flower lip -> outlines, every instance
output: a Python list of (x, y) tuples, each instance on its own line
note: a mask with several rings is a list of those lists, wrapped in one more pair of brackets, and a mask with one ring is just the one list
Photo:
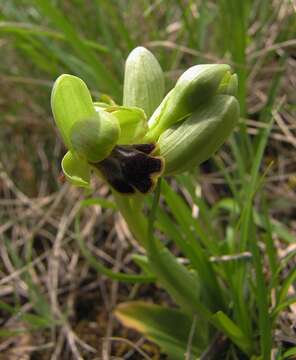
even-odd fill
[(156, 150), (156, 145), (152, 144), (136, 144), (134, 145), (126, 145), (116, 146), (111, 153), (109, 157), (98, 163), (92, 165), (97, 168), (110, 185), (118, 192), (124, 194), (134, 194), (137, 192), (144, 194), (151, 192), (155, 186), (157, 178), (161, 175), (164, 169), (164, 160), (160, 157), (150, 155)]

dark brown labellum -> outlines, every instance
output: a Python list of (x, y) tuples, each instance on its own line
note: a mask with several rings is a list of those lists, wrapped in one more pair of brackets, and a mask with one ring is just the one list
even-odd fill
[(154, 189), (157, 177), (163, 172), (163, 158), (151, 155), (155, 149), (155, 144), (136, 144), (134, 145), (129, 145), (115, 146), (108, 158), (105, 159), (99, 163), (93, 164), (101, 173), (108, 182), (117, 192), (125, 194), (134, 194), (137, 190), (141, 193), (145, 194)]

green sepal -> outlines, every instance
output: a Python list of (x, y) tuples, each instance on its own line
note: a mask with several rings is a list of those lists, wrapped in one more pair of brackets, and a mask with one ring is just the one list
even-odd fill
[(94, 117), (96, 114), (90, 93), (85, 83), (80, 78), (67, 74), (63, 74), (56, 80), (51, 93), (51, 106), (55, 121), (65, 144), (68, 149), (72, 149), (70, 138), (70, 131), (73, 125), (78, 121)]
[(61, 163), (63, 172), (67, 180), (74, 185), (81, 187), (88, 188), (90, 187), (90, 168), (89, 164), (85, 161), (79, 158), (74, 152), (68, 151), (64, 156)]
[(157, 60), (150, 51), (143, 47), (136, 47), (129, 55), (126, 61), (125, 68), (124, 82), (123, 105), (129, 107), (138, 107), (144, 110), (148, 118), (149, 118), (160, 103), (164, 96), (165, 87), (164, 84), (164, 74)]
[(120, 134), (120, 129), (118, 121), (116, 117), (105, 111), (101, 110), (91, 118), (85, 119), (75, 122), (70, 131), (70, 137), (71, 145), (76, 152), (88, 162), (95, 163), (103, 160), (108, 157), (118, 141)]
[(186, 171), (206, 160), (223, 144), (234, 128), (239, 118), (239, 104), (235, 97), (227, 95), (217, 95), (206, 103), (201, 106), (192, 114), (182, 122), (176, 124), (164, 132), (160, 137), (158, 143), (160, 150), (160, 154), (165, 160), (165, 175), (170, 175)]
[(156, 141), (164, 131), (177, 122), (182, 120), (193, 112), (206, 101), (213, 97), (217, 92), (221, 82), (226, 73), (230, 71), (230, 66), (225, 64), (206, 64), (202, 65), (197, 65), (190, 68), (181, 75), (175, 86), (165, 98), (149, 121), (149, 131), (146, 137), (146, 141)]

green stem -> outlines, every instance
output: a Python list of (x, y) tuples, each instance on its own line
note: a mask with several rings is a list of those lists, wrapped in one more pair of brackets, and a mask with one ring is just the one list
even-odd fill
[(197, 314), (206, 321), (213, 325), (216, 329), (220, 330), (221, 326), (216, 316), (209, 310), (208, 306), (204, 305), (201, 301), (200, 295), (198, 291), (198, 278), (183, 265), (179, 263), (177, 259), (161, 242), (158, 238), (154, 236), (154, 223), (156, 218), (161, 189), (161, 180), (158, 181), (150, 213), (147, 221), (141, 212), (138, 206), (139, 211), (134, 211), (129, 198), (116, 193), (113, 194), (118, 207), (135, 237), (146, 249), (150, 267), (156, 277), (156, 279), (182, 309), (185, 312), (193, 315)]
[(153, 227), (160, 194), (160, 182), (159, 180), (149, 217), (148, 222), (140, 210), (134, 212), (129, 197), (113, 192), (113, 195), (118, 208), (126, 221), (129, 228), (139, 243), (145, 248), (151, 268), (158, 280), (167, 291), (183, 309), (190, 313), (194, 313), (199, 312), (208, 319), (210, 318), (210, 312), (200, 303), (199, 296), (197, 289), (197, 279), (182, 265), (178, 261), (158, 239), (153, 235)]
[[(133, 204), (131, 199), (127, 196), (121, 195), (113, 190), (113, 195), (118, 208), (120, 212), (124, 218), (130, 230), (138, 242), (146, 249), (147, 247), (147, 222), (141, 211), (143, 205), (135, 207), (135, 204)], [(140, 202), (143, 199), (139, 199)]]

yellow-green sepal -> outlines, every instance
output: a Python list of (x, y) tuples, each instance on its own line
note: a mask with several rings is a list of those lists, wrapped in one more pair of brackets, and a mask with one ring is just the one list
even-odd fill
[(51, 93), (51, 106), (55, 121), (65, 144), (68, 149), (72, 149), (70, 138), (70, 131), (75, 122), (90, 118), (96, 115), (96, 113), (89, 90), (84, 82), (78, 77), (66, 74), (63, 74), (56, 80)]
[(180, 173), (188, 170), (206, 160), (223, 144), (234, 128), (239, 118), (239, 104), (235, 97), (227, 95), (216, 95), (215, 97), (198, 108), (198, 109), (182, 122), (177, 123), (165, 131), (160, 137), (158, 143), (160, 154), (165, 160), (165, 175), (170, 175)]
[(89, 164), (85, 161), (76, 155), (74, 152), (68, 151), (64, 156), (61, 163), (63, 172), (67, 180), (74, 185), (81, 187), (88, 188), (90, 187), (90, 172), (91, 172)]

